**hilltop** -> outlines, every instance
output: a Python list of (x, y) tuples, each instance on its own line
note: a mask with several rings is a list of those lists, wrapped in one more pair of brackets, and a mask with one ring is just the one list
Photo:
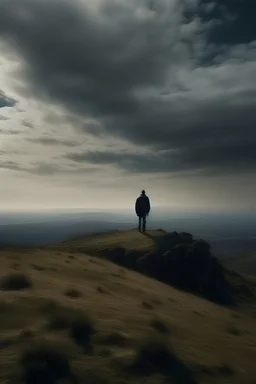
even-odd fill
[(10, 249), (0, 251), (1, 269), (0, 290), (0, 357), (3, 362), (0, 372), (0, 383), (55, 383), (59, 379), (69, 383), (141, 383), (167, 382), (184, 384), (235, 383), (253, 384), (256, 376), (255, 360), (256, 356), (255, 297), (255, 279), (230, 273), (229, 284), (240, 284), (240, 279), (253, 294), (252, 298), (246, 298), (234, 307), (221, 306), (195, 295), (173, 287), (107, 260), (101, 251), (123, 247), (128, 251), (147, 253), (166, 242), (166, 231), (152, 231), (145, 236), (134, 231), (118, 232), (78, 238), (68, 242), (38, 249)]

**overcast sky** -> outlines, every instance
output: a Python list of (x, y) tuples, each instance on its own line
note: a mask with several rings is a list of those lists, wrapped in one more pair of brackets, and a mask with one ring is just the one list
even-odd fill
[(256, 209), (256, 26), (254, 16), (256, 12), (255, 0), (57, 0), (0, 0), (0, 209), (83, 208), (133, 208), (134, 200), (142, 189), (146, 189), (154, 205), (199, 208)]

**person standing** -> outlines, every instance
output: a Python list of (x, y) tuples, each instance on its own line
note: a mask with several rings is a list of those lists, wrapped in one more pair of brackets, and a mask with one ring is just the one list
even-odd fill
[(150, 211), (150, 201), (144, 190), (142, 190), (141, 194), (136, 200), (135, 207), (135, 211), (139, 219), (138, 229), (140, 233), (141, 232), (141, 228), (144, 233), (146, 230), (146, 218), (148, 215)]

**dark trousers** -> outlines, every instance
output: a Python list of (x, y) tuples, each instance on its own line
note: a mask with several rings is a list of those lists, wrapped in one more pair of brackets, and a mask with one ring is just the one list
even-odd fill
[(143, 217), (139, 217), (139, 220), (138, 229), (141, 233), (141, 229), (142, 229), (144, 233), (146, 229), (146, 216), (141, 216)]

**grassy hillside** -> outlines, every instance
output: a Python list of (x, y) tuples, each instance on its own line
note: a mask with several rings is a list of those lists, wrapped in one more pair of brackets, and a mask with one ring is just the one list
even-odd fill
[[(55, 383), (59, 379), (67, 383), (149, 383), (164, 382), (185, 384), (196, 383), (235, 383), (254, 384), (256, 375), (256, 313), (254, 305), (245, 305), (234, 310), (219, 306), (195, 296), (181, 291), (102, 259), (85, 254), (84, 248), (93, 250), (114, 245), (124, 245), (132, 249), (149, 249), (154, 246), (154, 235), (161, 238), (161, 231), (147, 237), (132, 231), (77, 240), (51, 248), (28, 250), (0, 251), (1, 272), (0, 287), (0, 356), (1, 362), (0, 383)], [(255, 283), (248, 280), (248, 285)]]

